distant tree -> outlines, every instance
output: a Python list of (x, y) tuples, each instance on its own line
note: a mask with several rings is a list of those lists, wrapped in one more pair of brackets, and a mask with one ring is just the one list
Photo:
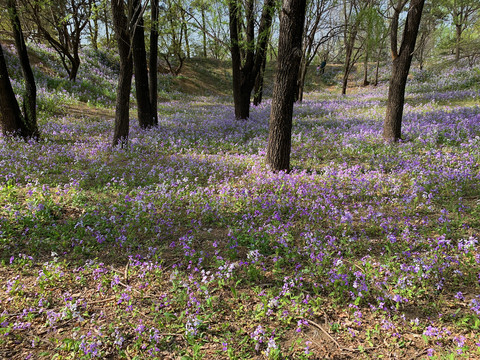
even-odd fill
[(117, 88), (117, 93), (115, 111), (115, 125), (112, 146), (126, 146), (129, 134), (129, 119), (130, 97), (133, 69), (133, 60), (131, 48), (131, 37), (130, 26), (132, 18), (132, 6), (127, 7), (129, 11), (126, 12), (124, 0), (112, 0), (111, 3), (113, 23), (119, 52), (120, 64), (120, 69)]
[(462, 48), (462, 38), (464, 33), (468, 28), (472, 27), (479, 15), (480, 7), (480, 1), (476, 0), (440, 0), (439, 4), (450, 17), (455, 30), (455, 57), (456, 61), (460, 60)]
[(416, 48), (414, 53), (414, 57), (418, 64), (421, 71), (427, 58), (435, 46), (435, 33), (441, 19), (441, 14), (438, 10), (437, 6), (431, 3), (427, 3), (424, 5), (424, 9), (417, 37), (417, 41)]
[(93, 49), (98, 50), (99, 45), (110, 45), (110, 28), (111, 16), (109, 16), (109, 4), (108, 0), (89, 0), (90, 2), (91, 13), (88, 24), (88, 36), (91, 45)]
[(264, 78), (267, 61), (267, 57), (265, 56), (259, 71), (255, 79), (253, 91), (254, 95), (253, 96), (253, 103), (256, 107), (257, 106), (262, 102), (264, 86)]
[[(141, 128), (148, 128), (155, 125), (155, 118), (152, 112), (150, 100), (149, 79), (147, 63), (145, 40), (143, 14), (144, 10), (144, 6), (141, 0), (132, 0), (133, 11), (132, 24), (132, 47), (135, 78), (135, 82), (137, 105), (139, 123)], [(152, 71), (156, 71), (155, 67)]]
[(187, 26), (185, 13), (185, 9), (181, 6), (182, 3), (171, 0), (166, 0), (161, 2), (159, 16), (160, 18), (158, 22), (159, 26), (159, 31), (160, 53), (167, 65), (171, 74), (178, 75), (183, 67), (185, 59), (187, 58), (186, 43), (186, 30)]
[(344, 27), (343, 42), (345, 54), (344, 67), (344, 72), (342, 82), (342, 94), (345, 95), (347, 88), (349, 76), (355, 64), (360, 57), (363, 44), (358, 45), (357, 43), (361, 22), (361, 16), (359, 16), (363, 6), (367, 6), (368, 2), (360, 0), (343, 0), (343, 15)]
[(151, 108), (153, 119), (153, 125), (158, 125), (157, 103), (158, 99), (157, 71), (158, 67), (158, 40), (159, 34), (158, 30), (159, 12), (159, 4), (158, 0), (150, 0), (151, 8), (151, 24), (150, 37), (149, 70), (149, 89), (150, 93), (149, 96)]
[(7, 0), (6, 2), (8, 13), (12, 28), (15, 41), (15, 45), (18, 55), (25, 83), (25, 90), (23, 97), (22, 112), (15, 96), (9, 77), (6, 63), (2, 48), (0, 45), (0, 107), (1, 113), (0, 117), (1, 121), (3, 134), (7, 136), (12, 135), (18, 135), (26, 139), (28, 138), (39, 139), (39, 132), (36, 117), (36, 87), (33, 72), (30, 63), (15, 0)]
[(306, 0), (284, 0), (280, 15), (280, 28), (278, 54), (277, 69), (274, 87), (269, 127), (269, 133), (267, 149), (266, 162), (273, 171), (290, 171), (291, 136), (293, 107), (295, 96), (297, 78), (302, 54), (302, 41), (305, 17)]
[(198, 20), (192, 15), (193, 20), (198, 23), (201, 30), (202, 38), (202, 57), (207, 58), (207, 12), (209, 9), (209, 2), (206, 0), (195, 0), (192, 2), (192, 6), (197, 9), (200, 13), (200, 20)]
[(363, 86), (366, 86), (370, 84), (368, 79), (369, 61), (373, 51), (381, 45), (383, 45), (384, 34), (386, 33), (386, 28), (384, 23), (384, 19), (381, 15), (378, 0), (367, 0), (367, 6), (359, 13), (361, 26), (362, 29), (360, 35), (364, 37), (364, 44), (363, 48), (364, 52), (364, 69)]
[(21, 0), (24, 11), (24, 16), (28, 19), (27, 24), (32, 27), (32, 32), (38, 34), (39, 40), (48, 42), (60, 56), (63, 66), (67, 72), (69, 79), (73, 81), (76, 79), (80, 63), (79, 53), (84, 29), (88, 26), (91, 13), (91, 0), (60, 0), (56, 1), (48, 0)]
[(189, 3), (183, 3), (182, 10), (188, 19), (187, 27), (197, 29), (200, 33), (201, 39), (201, 50), (197, 52), (204, 58), (211, 56), (216, 59), (223, 59), (229, 51), (228, 30), (228, 14), (225, 10), (224, 2), (220, 1), (204, 0), (194, 0)]
[(261, 70), (266, 54), (270, 33), (273, 15), (275, 10), (275, 0), (265, 0), (262, 11), (257, 32), (257, 38), (255, 42), (255, 23), (256, 19), (255, 6), (255, 0), (249, 0), (244, 1), (237, 0), (228, 0), (229, 16), (229, 25), (230, 31), (233, 84), (233, 92), (235, 112), (236, 119), (247, 119), (249, 116), (251, 94), (258, 74)]
[(392, 66), (392, 72), (389, 85), (387, 108), (383, 129), (383, 139), (390, 143), (396, 142), (401, 139), (401, 130), (406, 84), (413, 55), (425, 0), (411, 0), (405, 22), (402, 40), (398, 48), (398, 33), (400, 16), (408, 1), (409, 0), (397, 0), (393, 8), (394, 12), (391, 25), (391, 49), (393, 61)]
[(338, 4), (338, 0), (308, 0), (307, 3), (305, 26), (303, 38), (302, 58), (297, 83), (298, 89), (297, 100), (302, 102), (306, 74), (308, 68), (312, 62), (317, 56), (320, 48), (334, 37), (338, 35), (341, 29), (342, 25), (337, 22), (337, 17), (333, 14)]
[(94, 1), (91, 5), (91, 15), (88, 24), (89, 33), (89, 37), (91, 45), (94, 50), (98, 50), (99, 25), (99, 21), (101, 8), (100, 9), (99, 3), (98, 3)]

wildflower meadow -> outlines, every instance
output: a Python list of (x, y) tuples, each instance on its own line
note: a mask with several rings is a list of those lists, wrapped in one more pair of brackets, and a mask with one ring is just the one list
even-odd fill
[(125, 148), (111, 148), (115, 91), (115, 59), (87, 53), (75, 84), (48, 73), (49, 49), (37, 49), (36, 77), (39, 89), (40, 142), (0, 139), (0, 358), (7, 359), (472, 359), (480, 358), (480, 67), (450, 69), (413, 71), (408, 83), (403, 123), (403, 141), (394, 145), (385, 144), (381, 137), (388, 84), (350, 89), (348, 96), (340, 96), (338, 85), (306, 93), (304, 101), (294, 106), (291, 173), (272, 173), (264, 164), (270, 109), (269, 99), (252, 108), (249, 120), (236, 121), (231, 98), (223, 96), (197, 96), (174, 94), (159, 105), (159, 126), (146, 131), (139, 128), (133, 110), (129, 142)]

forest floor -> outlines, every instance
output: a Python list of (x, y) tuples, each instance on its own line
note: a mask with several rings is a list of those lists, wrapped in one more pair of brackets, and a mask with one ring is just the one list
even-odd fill
[[(159, 126), (147, 131), (139, 128), (133, 108), (128, 148), (112, 149), (114, 81), (108, 80), (109, 69), (100, 68), (98, 79), (91, 67), (84, 81), (73, 85), (45, 75), (39, 97), (41, 142), (0, 140), (0, 359), (412, 359), (480, 359), (480, 186), (480, 71), (476, 68), (445, 70), (443, 79), (415, 71), (408, 85), (403, 127), (404, 141), (391, 147), (380, 139), (387, 87), (385, 81), (377, 87), (351, 87), (348, 96), (340, 96), (338, 86), (317, 84), (320, 90), (307, 92), (304, 102), (295, 105), (291, 173), (271, 173), (264, 164), (270, 104), (268, 99), (252, 109), (249, 120), (235, 121), (230, 98), (210, 82), (208, 95), (197, 94), (197, 77), (186, 71), (183, 80), (166, 76), (159, 83), (172, 87), (159, 104)], [(229, 77), (213, 63), (215, 70), (205, 67), (198, 71)]]

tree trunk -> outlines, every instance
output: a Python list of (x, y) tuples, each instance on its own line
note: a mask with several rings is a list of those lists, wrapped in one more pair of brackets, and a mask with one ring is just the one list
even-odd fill
[(343, 74), (342, 85), (342, 95), (346, 95), (346, 92), (348, 84), (348, 79), (350, 71), (348, 67), (349, 66), (345, 66), (344, 75)]
[(367, 86), (370, 84), (368, 80), (368, 66), (369, 56), (368, 41), (367, 43), (365, 52), (364, 69), (364, 73), (363, 86)]
[(181, 14), (182, 20), (182, 27), (184, 35), (185, 45), (186, 55), (187, 59), (190, 59), (191, 57), (190, 44), (188, 30), (187, 22), (185, 18), (185, 14), (182, 10)]
[(4, 136), (12, 136), (19, 135), (23, 136), (24, 129), (22, 127), (21, 112), (10, 81), (2, 46), (0, 45), (0, 111), (1, 109), (0, 117), (2, 128), (2, 132)]
[(269, 127), (269, 134), (266, 159), (266, 162), (273, 171), (290, 171), (291, 138), (293, 107), (297, 80), (300, 62), (302, 57), (302, 44), (306, 5), (306, 0), (284, 0), (281, 12), (279, 42), (279, 50), (276, 76), (273, 95)]
[(303, 101), (303, 97), (305, 80), (307, 70), (307, 66), (305, 57), (302, 56), (298, 77), (297, 84), (297, 88), (296, 101), (301, 102)]
[(115, 125), (112, 145), (115, 146), (119, 145), (123, 147), (127, 145), (129, 132), (129, 117), (130, 95), (133, 70), (133, 61), (131, 51), (131, 43), (129, 27), (129, 21), (125, 13), (123, 0), (112, 0), (111, 3), (114, 28), (120, 56), (120, 70), (117, 88), (117, 94), (115, 112)]
[(379, 73), (379, 65), (380, 61), (379, 58), (377, 58), (376, 65), (375, 77), (374, 86), (377, 86), (378, 85)]
[(206, 29), (206, 28), (205, 9), (202, 3), (201, 15), (202, 21), (202, 37), (203, 53), (203, 57), (206, 58), (207, 58), (207, 48)]
[(4, 135), (12, 134), (21, 136), (25, 139), (32, 138), (38, 141), (39, 135), (36, 116), (36, 85), (27, 50), (16, 6), (15, 0), (7, 0), (8, 13), (12, 28), (16, 47), (25, 83), (25, 90), (23, 96), (23, 114), (22, 114), (11, 85), (9, 78), (5, 60), (2, 49), (1, 54), (0, 89), (0, 108), (2, 111), (2, 126)]
[(15, 42), (25, 82), (25, 92), (23, 96), (23, 102), (22, 106), (23, 110), (23, 121), (26, 131), (26, 137), (33, 138), (38, 140), (40, 136), (37, 123), (36, 102), (36, 87), (34, 75), (31, 66), (22, 30), (20, 21), (15, 4), (15, 0), (7, 0), (8, 7), (11, 9), (11, 20)]
[(158, 87), (157, 81), (158, 53), (158, 36), (159, 38), (158, 29), (158, 0), (151, 0), (151, 12), (152, 24), (150, 36), (150, 45), (149, 68), (150, 68), (149, 75), (149, 81), (150, 101), (151, 109), (153, 117), (154, 126), (158, 125), (157, 102), (158, 97), (157, 93)]
[(234, 96), (235, 119), (249, 119), (250, 102), (250, 98), (252, 90), (252, 86), (248, 86), (248, 87), (240, 85), (236, 87), (234, 83), (233, 92)]
[[(397, 46), (396, 42), (391, 42), (393, 58), (392, 73), (389, 85), (388, 100), (385, 120), (383, 130), (383, 139), (387, 142), (391, 143), (396, 142), (401, 139), (401, 128), (406, 84), (412, 59), (424, 4), (425, 0), (411, 0), (409, 9), (405, 24), (403, 36), (399, 51), (397, 51)], [(397, 37), (393, 32), (398, 30), (398, 26), (391, 26), (392, 36)], [(400, 14), (401, 8), (395, 14), (393, 24), (398, 24), (395, 20)]]
[(455, 59), (457, 63), (460, 59), (460, 47), (462, 31), (462, 25), (460, 24), (455, 24), (456, 30), (456, 38), (455, 55)]
[(253, 102), (255, 106), (257, 106), (262, 102), (263, 92), (264, 80), (264, 76), (266, 64), (266, 56), (262, 64), (260, 71), (257, 75), (255, 82), (253, 92), (254, 90), (254, 95)]
[(78, 52), (78, 50), (76, 50), (71, 61), (71, 67), (69, 75), (69, 80), (71, 81), (75, 81), (78, 73), (79, 68), (81, 63), (80, 58)]
[(110, 44), (110, 34), (108, 20), (108, 16), (107, 5), (105, 5), (104, 10), (104, 17), (105, 35), (107, 44), (111, 45)]
[(154, 118), (151, 111), (149, 84), (148, 79), (148, 72), (146, 56), (144, 32), (144, 26), (142, 10), (142, 5), (140, 0), (134, 0), (133, 3), (134, 14), (132, 23), (135, 24), (132, 44), (135, 79), (136, 96), (137, 102), (138, 118), (140, 127), (144, 129), (154, 126)]
[(92, 18), (89, 22), (90, 38), (92, 47), (96, 52), (98, 49), (98, 35), (99, 31), (98, 18), (98, 9), (96, 6)]

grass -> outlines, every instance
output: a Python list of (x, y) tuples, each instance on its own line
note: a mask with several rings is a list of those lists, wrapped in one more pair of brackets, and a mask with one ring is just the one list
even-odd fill
[[(99, 96), (91, 82), (72, 93), (67, 111), (43, 111), (41, 118), (42, 142), (36, 143), (0, 139), (0, 352), (0, 358), (110, 359), (317, 359), (425, 358), (444, 359), (480, 357), (479, 227), (480, 111), (471, 94), (448, 93), (441, 102), (428, 98), (436, 86), (432, 79), (428, 92), (408, 95), (403, 128), (405, 141), (393, 147), (383, 143), (380, 138), (387, 87), (352, 89), (352, 95), (341, 97), (337, 88), (307, 93), (305, 102), (295, 105), (291, 173), (270, 173), (264, 162), (270, 102), (252, 108), (250, 120), (238, 123), (224, 95), (174, 97), (159, 104), (159, 127), (144, 132), (133, 118), (128, 149), (110, 148), (113, 127), (111, 99), (82, 104), (76, 94)], [(223, 76), (216, 63), (198, 63), (198, 76), (190, 73), (179, 79), (187, 89), (211, 71)], [(46, 87), (45, 96), (55, 96), (59, 90)], [(106, 82), (102, 91), (113, 92)], [(409, 85), (416, 90), (415, 78)]]

